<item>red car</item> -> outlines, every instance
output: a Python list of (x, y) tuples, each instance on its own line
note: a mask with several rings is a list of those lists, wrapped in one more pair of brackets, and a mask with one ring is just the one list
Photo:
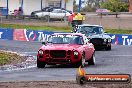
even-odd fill
[(45, 45), (43, 41), (43, 45), (44, 44), (38, 51), (37, 60), (37, 67), (40, 68), (44, 68), (46, 64), (53, 65), (59, 64), (63, 64), (72, 65), (78, 67), (82, 65), (83, 67), (87, 61), (89, 65), (94, 65), (95, 61), (95, 52), (94, 45), (88, 41), (87, 37), (83, 34), (79, 33), (56, 33), (52, 35), (49, 38), (47, 43)]

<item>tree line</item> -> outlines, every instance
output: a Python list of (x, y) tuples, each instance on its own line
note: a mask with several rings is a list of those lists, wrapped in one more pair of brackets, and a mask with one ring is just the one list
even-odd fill
[[(82, 1), (83, 8), (82, 6), (81, 8), (81, 12), (94, 12), (98, 9), (107, 9), (111, 11), (112, 12), (128, 12), (129, 10), (129, 0), (89, 0), (85, 1)], [(78, 5), (76, 4), (76, 0), (74, 0), (74, 8), (73, 8), (75, 13), (76, 12), (78, 11)]]

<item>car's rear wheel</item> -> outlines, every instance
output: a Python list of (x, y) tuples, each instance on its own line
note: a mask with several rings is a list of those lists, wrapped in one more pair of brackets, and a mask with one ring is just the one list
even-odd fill
[(92, 58), (88, 61), (88, 65), (95, 65), (95, 52), (92, 56)]
[(40, 68), (44, 68), (46, 64), (45, 62), (37, 60), (37, 67)]
[(80, 66), (84, 67), (85, 65), (85, 54), (83, 52), (81, 60), (77, 63), (76, 63), (75, 67), (80, 67)]
[(34, 17), (35, 19), (39, 19), (38, 15), (35, 15)]
[(50, 16), (47, 15), (44, 17), (46, 22), (49, 22), (50, 20)]

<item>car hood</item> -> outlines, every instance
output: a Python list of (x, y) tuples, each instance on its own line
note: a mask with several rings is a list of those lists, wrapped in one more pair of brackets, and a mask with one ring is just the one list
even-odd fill
[(43, 12), (41, 11), (43, 10), (39, 10), (37, 11), (33, 11), (33, 13)]
[(34, 11), (31, 13), (37, 13), (48, 12), (46, 11), (38, 10), (39, 11)]
[(71, 44), (46, 44), (48, 45), (44, 45), (39, 49), (48, 50), (74, 50), (79, 48), (83, 45)]
[(112, 38), (108, 35), (104, 34), (91, 34), (86, 36), (89, 38)]

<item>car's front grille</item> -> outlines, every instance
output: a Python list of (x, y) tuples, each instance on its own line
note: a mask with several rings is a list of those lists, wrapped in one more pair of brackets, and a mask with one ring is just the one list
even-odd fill
[(67, 53), (67, 55), (71, 55), (71, 50), (68, 50)]
[(99, 45), (103, 44), (104, 40), (100, 38), (93, 38), (89, 40), (91, 41), (90, 42), (94, 44), (95, 45)]
[(65, 58), (66, 56), (66, 51), (64, 50), (51, 50), (50, 52), (50, 56), (53, 58)]

